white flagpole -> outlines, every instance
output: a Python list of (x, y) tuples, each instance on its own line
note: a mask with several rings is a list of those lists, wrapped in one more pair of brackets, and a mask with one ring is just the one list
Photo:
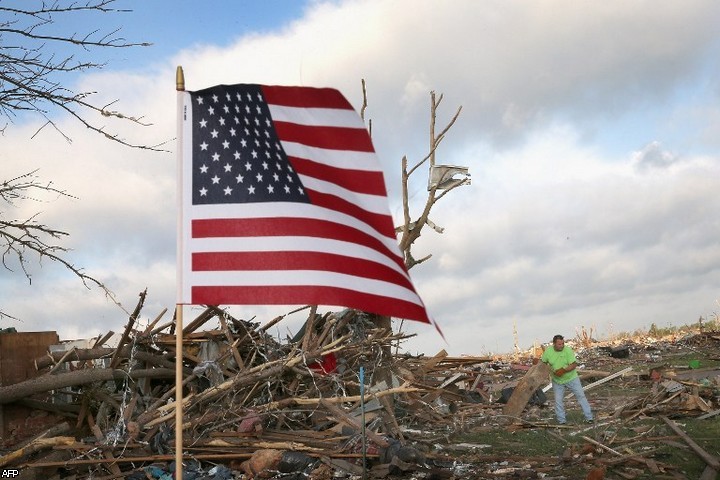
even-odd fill
[[(178, 293), (178, 302), (176, 306), (176, 343), (175, 396), (176, 400), (175, 415), (175, 479), (183, 480), (183, 423), (183, 407), (182, 403), (183, 397), (183, 307), (181, 301), (181, 297)], [(182, 227), (183, 211), (183, 174), (183, 100), (185, 87), (184, 74), (181, 66), (177, 66), (176, 73), (177, 107), (177, 156), (178, 222), (177, 251), (179, 266), (177, 274), (178, 292), (182, 290), (183, 258), (183, 231)]]

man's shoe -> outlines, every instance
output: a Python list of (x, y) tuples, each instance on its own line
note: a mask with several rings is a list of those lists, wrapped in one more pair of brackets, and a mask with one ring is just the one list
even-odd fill
[(586, 418), (585, 423), (590, 424), (594, 424), (595, 422), (595, 420), (593, 419), (587, 419)]

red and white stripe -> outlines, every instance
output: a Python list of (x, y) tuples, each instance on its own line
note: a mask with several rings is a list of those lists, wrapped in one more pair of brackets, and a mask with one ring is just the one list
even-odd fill
[(293, 167), (304, 185), (311, 204), (275, 202), (192, 206), (187, 168), (190, 164), (192, 112), (189, 93), (184, 93), (183, 144), (184, 158), (180, 173), (182, 178), (180, 304), (316, 304), (355, 308), (379, 314), (429, 323), (430, 319), (421, 300), (415, 291), (400, 254), (389, 209), (383, 175), (370, 138), (362, 120), (338, 90), (297, 87), (262, 87), (263, 94), (269, 106), (276, 131)]

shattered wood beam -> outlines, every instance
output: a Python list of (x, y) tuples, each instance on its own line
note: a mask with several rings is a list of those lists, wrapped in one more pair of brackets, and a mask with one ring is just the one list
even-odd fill
[[(257, 440), (279, 442), (299, 442), (306, 446), (327, 450), (335, 450), (340, 442), (344, 442), (346, 437), (337, 435), (333, 431), (331, 436), (324, 432), (320, 432), (304, 430), (288, 430), (284, 431), (266, 430), (265, 429), (261, 432), (238, 432), (232, 431), (210, 432), (208, 437), (223, 439), (234, 445), (245, 446), (254, 446)], [(206, 440), (197, 440), (196, 445), (208, 441)], [(317, 433), (322, 433), (321, 437)]]
[(91, 360), (107, 357), (113, 354), (117, 350), (113, 348), (104, 348), (82, 349), (74, 348), (67, 352), (53, 352), (34, 360), (36, 370), (41, 370), (49, 366), (59, 364), (65, 362)]
[(720, 414), (720, 409), (706, 413), (696, 418), (699, 420), (704, 420), (708, 418), (710, 418), (719, 414)]
[(305, 326), (305, 331), (302, 343), (302, 350), (307, 351), (311, 349), (311, 342), (314, 333), (315, 319), (317, 312), (317, 305), (312, 305)]
[(321, 347), (332, 330), (334, 326), (338, 323), (338, 319), (333, 315), (327, 317), (325, 323), (323, 330), (318, 337), (317, 342), (317, 346)]
[(185, 327), (183, 329), (183, 335), (185, 336), (193, 332), (199, 328), (212, 318), (217, 314), (216, 307), (207, 307), (203, 312)]
[(541, 362), (532, 366), (514, 389), (512, 394), (508, 401), (503, 408), (503, 414), (512, 417), (517, 417), (521, 414), (531, 397), (539, 387), (548, 381), (550, 372), (550, 368), (545, 362)]
[(47, 373), (52, 374), (70, 357), (75, 353), (77, 349), (76, 347), (72, 347), (69, 351), (66, 352), (50, 370), (50, 371)]
[(110, 460), (108, 467), (113, 475), (117, 477), (123, 476), (123, 472), (121, 472), (120, 468), (117, 464), (117, 460), (114, 456), (110, 450), (104, 450), (103, 455), (105, 459)]
[(405, 441), (402, 431), (398, 423), (394, 412), (394, 408), (388, 397), (384, 396), (379, 397), (380, 402), (385, 410), (383, 417), (388, 424), (389, 422), (389, 430), (394, 438), (399, 438), (401, 442)]
[(145, 333), (140, 336), (142, 337), (152, 337), (152, 336), (157, 334), (170, 327), (175, 325), (175, 320), (173, 317), (173, 319), (157, 327), (145, 334)]
[(218, 317), (220, 322), (221, 328), (225, 336), (228, 343), (229, 348), (238, 366), (238, 370), (242, 370), (246, 367), (239, 352), (236, 347), (239, 342), (238, 340), (234, 340), (228, 327), (227, 322), (223, 314)]
[(671, 396), (661, 401), (654, 404), (649, 405), (643, 408), (636, 412), (626, 419), (626, 423), (627, 422), (637, 417), (647, 411), (669, 402), (681, 395), (682, 391), (679, 391)]
[(37, 394), (66, 387), (77, 386), (92, 383), (113, 380), (121, 380), (129, 377), (133, 379), (144, 378), (174, 378), (175, 370), (161, 368), (153, 369), (138, 369), (128, 372), (123, 370), (101, 369), (87, 369), (57, 374), (51, 376), (45, 375), (7, 386), (0, 387), (0, 404), (7, 404)]
[(717, 472), (720, 471), (720, 460), (706, 451), (691, 438), (674, 422), (665, 416), (660, 416), (661, 419), (674, 431), (688, 444), (694, 452), (700, 456), (707, 465)]
[(443, 349), (428, 360), (419, 368), (417, 373), (420, 377), (428, 373), (428, 372), (442, 361), (448, 356), (448, 353)]
[(70, 426), (68, 422), (63, 422), (44, 431), (38, 435), (33, 438), (21, 442), (15, 445), (15, 448), (18, 449), (25, 447), (32, 443), (34, 441), (44, 438), (48, 438), (65, 435), (70, 432)]
[[(257, 412), (266, 412), (296, 405), (316, 405), (323, 402), (330, 403), (351, 403), (358, 402), (363, 398), (358, 394), (353, 396), (321, 398), (287, 398), (282, 400), (271, 402), (259, 408)], [(377, 398), (402, 393), (412, 393), (421, 391), (421, 389), (404, 385), (404, 386), (397, 387), (373, 393), (366, 393), (364, 397), (364, 402)]]
[(208, 441), (198, 442), (197, 446), (204, 447), (231, 447), (246, 446), (251, 447), (255, 450), (264, 449), (271, 449), (308, 452), (320, 453), (324, 453), (324, 449), (305, 445), (304, 443), (296, 441), (280, 442), (273, 442), (253, 440), (244, 442), (232, 442), (220, 439), (214, 439)]
[(140, 293), (140, 298), (133, 312), (129, 318), (124, 332), (118, 344), (117, 349), (113, 355), (110, 364), (110, 369), (116, 369), (120, 360), (118, 357), (120, 350), (128, 341), (133, 325), (139, 316), (147, 294), (147, 289)]
[(106, 342), (110, 339), (115, 332), (111, 330), (106, 335), (101, 338), (98, 338), (98, 339), (94, 344), (92, 348), (95, 348), (100, 347)]
[(601, 448), (602, 449), (614, 454), (622, 457), (624, 455), (623, 454), (591, 438), (586, 436), (582, 436), (581, 438), (582, 438), (588, 442)]
[[(596, 381), (592, 383), (585, 385), (583, 389), (586, 391), (609, 381), (633, 370), (633, 367), (627, 367), (604, 378)], [(582, 369), (577, 373), (581, 374), (585, 373)]]
[(277, 317), (272, 320), (265, 325), (259, 328), (260, 332), (266, 332), (270, 328), (279, 322), (288, 315), (299, 312), (306, 309), (310, 308), (310, 304), (305, 306), (301, 307), (291, 311), (286, 314)]
[(358, 432), (364, 431), (367, 437), (371, 439), (375, 443), (382, 448), (386, 448), (390, 445), (388, 441), (380, 435), (369, 429), (363, 429), (362, 423), (339, 407), (330, 402), (325, 399), (320, 399), (319, 405), (328, 410), (337, 422), (344, 423), (353, 428)]
[(62, 436), (58, 436), (50, 438), (41, 438), (33, 440), (30, 444), (1, 457), (0, 458), (0, 467), (4, 467), (9, 464), (39, 451), (63, 445), (64, 446), (72, 445), (76, 442), (74, 437)]
[(87, 414), (86, 419), (91, 431), (95, 437), (96, 441), (101, 443), (105, 440), (105, 436), (103, 432), (97, 425), (91, 411), (88, 411)]
[(142, 335), (147, 335), (155, 326), (168, 310), (167, 308), (164, 308), (156, 317), (146, 328)]

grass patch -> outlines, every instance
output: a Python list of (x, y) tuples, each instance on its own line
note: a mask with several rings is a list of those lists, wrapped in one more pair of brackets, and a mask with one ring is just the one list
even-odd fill
[[(486, 463), (521, 461), (532, 462), (532, 470), (573, 479), (585, 477), (589, 471), (602, 464), (607, 465), (609, 478), (617, 478), (611, 473), (629, 475), (638, 480), (658, 478), (658, 474), (652, 472), (643, 459), (649, 459), (656, 462), (665, 475), (669, 475), (671, 469), (690, 479), (699, 478), (707, 465), (661, 418), (647, 417), (624, 424), (623, 420), (601, 421), (596, 426), (588, 426), (580, 422), (581, 418), (568, 414), (570, 426), (563, 428), (552, 426), (521, 428), (497, 428), (458, 433), (448, 438), (444, 450), (452, 456)], [(680, 428), (711, 455), (720, 456), (720, 420), (699, 420), (693, 419), (676, 420)], [(587, 437), (603, 445), (612, 444), (613, 453), (590, 442), (582, 437)], [(635, 462), (621, 458), (636, 456), (639, 460)], [(477, 446), (477, 450), (472, 450), (472, 446)]]

